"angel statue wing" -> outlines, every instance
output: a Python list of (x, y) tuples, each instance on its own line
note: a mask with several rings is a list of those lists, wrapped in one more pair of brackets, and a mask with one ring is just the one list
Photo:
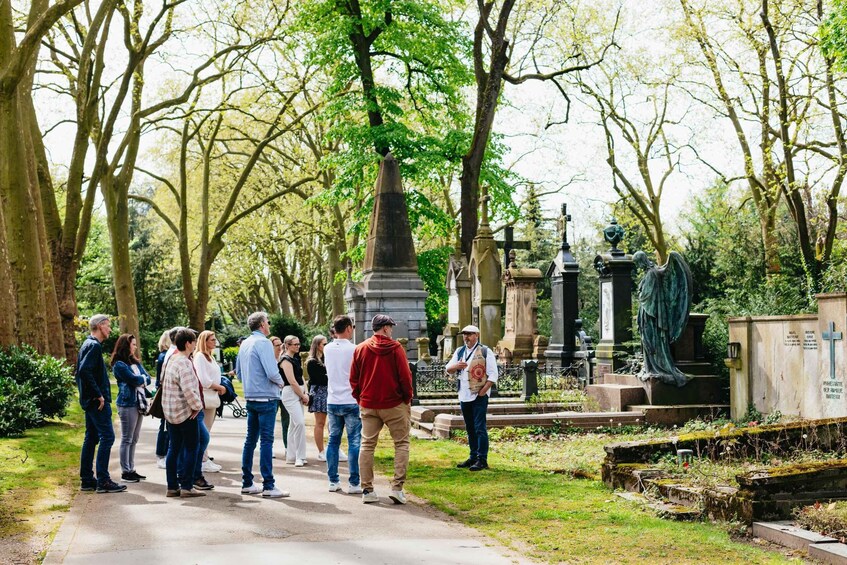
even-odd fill
[(668, 333), (670, 344), (678, 340), (687, 325), (691, 306), (693, 291), (693, 284), (691, 271), (681, 254), (671, 250), (666, 264), (661, 268), (663, 272), (662, 281), (662, 295), (664, 308), (665, 328)]

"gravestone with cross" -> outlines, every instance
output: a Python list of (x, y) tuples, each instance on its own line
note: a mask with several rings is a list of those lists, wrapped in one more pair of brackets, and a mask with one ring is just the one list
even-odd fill
[(507, 268), (511, 265), (510, 260), (510, 254), (513, 249), (520, 250), (531, 250), (531, 242), (527, 241), (514, 241), (514, 229), (511, 225), (504, 228), (504, 236), (503, 240), (497, 240), (496, 242), (498, 249), (504, 249), (502, 265)]
[(567, 211), (567, 204), (563, 204), (559, 224), (562, 242), (558, 253), (549, 266), (546, 275), (551, 281), (552, 322), (550, 343), (545, 353), (546, 359), (554, 365), (565, 366), (573, 364), (577, 352), (576, 337), (576, 321), (579, 317), (578, 283), (579, 275), (579, 266), (571, 251), (571, 247), (567, 239), (567, 225), (571, 218)]
[(503, 268), (499, 259), (497, 247), (489, 224), (488, 205), (491, 197), (484, 193), (481, 199), (481, 222), (473, 242), (469, 268), (471, 283), (472, 323), (480, 329), (480, 342), (492, 348), (502, 339), (501, 319), (502, 287), (501, 277)]
[(821, 336), (823, 340), (829, 342), (829, 376), (832, 381), (836, 378), (836, 365), (835, 361), (836, 349), (836, 341), (839, 341), (843, 339), (842, 332), (835, 332), (835, 323), (830, 320), (827, 332), (823, 332)]

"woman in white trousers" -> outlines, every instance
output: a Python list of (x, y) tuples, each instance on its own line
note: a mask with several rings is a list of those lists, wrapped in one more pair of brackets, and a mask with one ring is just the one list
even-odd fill
[(309, 396), (305, 393), (302, 365), (299, 355), (300, 342), (298, 337), (289, 335), (284, 338), (284, 352), (280, 359), (280, 365), (283, 371), (283, 377), (285, 385), (282, 391), (282, 402), (290, 416), (286, 454), (287, 463), (300, 467), (306, 464), (306, 442), (304, 406), (308, 405)]

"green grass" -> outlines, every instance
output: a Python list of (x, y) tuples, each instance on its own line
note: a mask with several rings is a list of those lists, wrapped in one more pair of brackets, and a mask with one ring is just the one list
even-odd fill
[[(661, 519), (632, 503), (619, 499), (600, 482), (593, 479), (579, 479), (545, 469), (549, 462), (534, 459), (528, 454), (517, 459), (505, 457), (494, 449), (489, 458), (491, 470), (475, 474), (455, 467), (455, 463), (467, 457), (467, 448), (453, 441), (429, 441), (413, 440), (406, 489), (464, 523), (479, 530), (532, 559), (549, 562), (586, 563), (638, 563), (651, 562), (698, 563), (785, 563), (793, 562), (781, 555), (732, 539), (726, 526), (703, 522), (687, 523)], [(382, 438), (377, 454), (377, 463), (381, 472), (390, 475), (392, 451), (389, 438)]]
[[(59, 510), (67, 510), (78, 482), (79, 455), (84, 433), (83, 413), (75, 397), (69, 408), (67, 417), (60, 421), (51, 421), (42, 427), (27, 430), (22, 437), (0, 439), (0, 537), (15, 536), (28, 533), (42, 519)], [(49, 498), (49, 505), (42, 502)]]

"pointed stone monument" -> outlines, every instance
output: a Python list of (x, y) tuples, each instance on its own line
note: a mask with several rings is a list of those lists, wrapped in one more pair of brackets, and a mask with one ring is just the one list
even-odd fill
[(501, 278), (502, 268), (499, 257), (498, 248), (489, 224), (488, 213), (488, 204), (490, 197), (485, 193), (482, 198), (482, 216), (479, 228), (473, 242), (470, 265), (472, 316), (472, 323), (481, 329), (480, 342), (491, 347), (500, 341), (502, 336), (501, 323), (501, 309), (502, 293)]
[(418, 359), (417, 338), (428, 337), (425, 307), (426, 292), (417, 270), (417, 260), (398, 163), (390, 153), (381, 162), (375, 189), (375, 197), (363, 268), (363, 279), (361, 283), (349, 283), (345, 294), (350, 312), (356, 322), (355, 339), (359, 343), (371, 335), (370, 319), (378, 313), (385, 313), (391, 316), (397, 324), (392, 337), (407, 340), (407, 356), (412, 363)]

